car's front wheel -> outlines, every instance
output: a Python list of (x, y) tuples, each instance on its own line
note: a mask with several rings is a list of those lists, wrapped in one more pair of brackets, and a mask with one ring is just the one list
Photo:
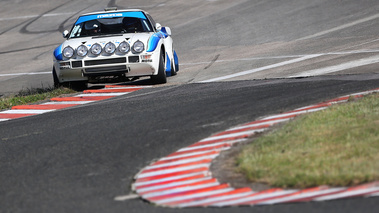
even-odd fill
[(79, 91), (83, 90), (87, 88), (87, 82), (85, 81), (78, 81), (68, 82), (60, 83), (55, 69), (53, 66), (53, 70), (52, 72), (53, 76), (54, 88), (67, 87), (71, 89)]
[(87, 89), (87, 82), (85, 81), (74, 81), (72, 82), (68, 82), (68, 87), (71, 89), (78, 91), (82, 91), (86, 89)]
[(177, 75), (177, 73), (173, 64), (172, 62), (171, 67), (171, 76), (173, 76)]
[(161, 53), (159, 63), (158, 73), (157, 75), (153, 75), (152, 74), (151, 79), (153, 83), (154, 84), (162, 84), (167, 83), (167, 79), (165, 69), (163, 53), (162, 55)]
[(52, 74), (53, 76), (54, 88), (58, 88), (63, 86), (63, 84), (59, 82), (55, 68), (54, 66), (53, 68)]

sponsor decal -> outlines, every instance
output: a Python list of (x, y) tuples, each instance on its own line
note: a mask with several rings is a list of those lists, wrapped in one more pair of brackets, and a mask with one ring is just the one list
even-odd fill
[(124, 15), (122, 13), (119, 13), (115, 14), (102, 14), (97, 16), (98, 19), (103, 18), (110, 18), (117, 17), (121, 17)]

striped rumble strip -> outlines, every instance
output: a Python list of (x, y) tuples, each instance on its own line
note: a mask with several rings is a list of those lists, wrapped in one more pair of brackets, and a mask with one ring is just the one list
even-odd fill
[(58, 97), (50, 99), (50, 101), (42, 104), (13, 106), (10, 110), (2, 111), (0, 113), (0, 121), (6, 121), (18, 118), (41, 114), (57, 110), (90, 103), (97, 101), (103, 100), (127, 94), (151, 86), (125, 86), (107, 85), (104, 89), (92, 90), (86, 90), (82, 93), (78, 95), (71, 97)]
[(153, 163), (142, 170), (135, 177), (135, 181), (132, 186), (133, 190), (141, 197), (146, 200), (161, 206), (182, 208), (187, 207), (204, 207), (211, 206), (216, 207), (250, 205), (262, 205), (295, 202), (321, 201), (361, 196), (379, 196), (379, 182), (370, 183), (358, 186), (333, 188), (326, 186), (321, 186), (308, 189), (298, 190), (290, 190), (275, 188), (263, 191), (254, 191), (254, 189), (248, 188), (235, 189), (226, 183), (221, 183), (211, 175), (210, 168), (213, 159), (219, 156), (220, 152), (229, 149), (235, 144), (247, 141), (249, 137), (266, 130), (276, 124), (288, 121), (301, 114), (322, 110), (334, 104), (345, 102), (352, 98), (358, 98), (375, 92), (379, 92), (379, 89), (349, 95), (330, 100), (319, 104), (303, 107), (284, 113), (263, 118), (259, 120), (242, 125), (211, 136), (187, 147), (181, 149)]

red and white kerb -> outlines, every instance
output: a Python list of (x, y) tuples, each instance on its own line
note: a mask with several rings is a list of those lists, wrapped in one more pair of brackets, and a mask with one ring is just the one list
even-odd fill
[(352, 97), (357, 98), (375, 92), (379, 92), (379, 87), (378, 89), (341, 97), (318, 104), (299, 108), (292, 111), (276, 115), (266, 117), (262, 119), (239, 126), (211, 136), (187, 147), (181, 149), (151, 164), (138, 173), (135, 177), (135, 182), (132, 186), (133, 190), (144, 199), (161, 206), (184, 208), (182, 207), (201, 207), (212, 206), (216, 207), (250, 205), (261, 205), (296, 202), (321, 201), (360, 196), (379, 196), (379, 182), (371, 183), (353, 187), (347, 187), (331, 188), (327, 186), (321, 186), (303, 190), (288, 190), (277, 188), (261, 191), (256, 191), (250, 188), (244, 188), (236, 189), (225, 183), (220, 183), (217, 179), (213, 178), (209, 169), (213, 159), (214, 159), (223, 151), (231, 148), (234, 144), (246, 141), (250, 137), (258, 133), (266, 130), (276, 124), (290, 120), (301, 114), (322, 110), (334, 104), (345, 102)]

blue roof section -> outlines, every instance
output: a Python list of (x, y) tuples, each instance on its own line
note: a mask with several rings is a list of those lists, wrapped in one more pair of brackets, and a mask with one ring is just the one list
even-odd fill
[(75, 25), (92, 20), (106, 18), (111, 18), (126, 17), (130, 17), (143, 19), (147, 19), (145, 15), (142, 11), (131, 11), (127, 12), (121, 12), (103, 13), (90, 15), (80, 16), (75, 24)]

